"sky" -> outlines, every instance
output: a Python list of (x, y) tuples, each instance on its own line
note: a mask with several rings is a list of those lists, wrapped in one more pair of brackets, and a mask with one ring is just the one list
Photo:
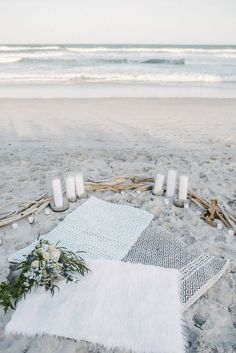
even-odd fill
[(0, 0), (0, 44), (33, 43), (111, 43), (184, 44), (236, 44), (236, 0)]

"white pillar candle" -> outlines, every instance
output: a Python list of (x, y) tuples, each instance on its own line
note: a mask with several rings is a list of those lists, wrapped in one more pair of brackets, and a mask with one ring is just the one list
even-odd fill
[(162, 192), (163, 190), (164, 179), (164, 175), (160, 174), (157, 174), (155, 181), (153, 192), (154, 195), (156, 195)]
[(78, 174), (75, 176), (75, 180), (76, 192), (77, 196), (79, 197), (83, 195), (85, 191), (84, 182), (83, 175)]
[(185, 200), (187, 199), (188, 187), (188, 176), (186, 176), (182, 175), (181, 177), (180, 175), (179, 184), (179, 200)]
[(76, 198), (75, 182), (75, 178), (72, 176), (67, 176), (65, 179), (66, 192), (66, 196), (68, 200), (71, 200)]
[(167, 191), (166, 193), (167, 197), (173, 197), (175, 193), (176, 187), (176, 172), (177, 171), (171, 170), (168, 171), (167, 182)]
[(61, 183), (60, 179), (53, 179), (52, 182), (53, 195), (54, 201), (55, 206), (59, 208), (62, 207), (63, 207), (63, 199), (62, 192)]

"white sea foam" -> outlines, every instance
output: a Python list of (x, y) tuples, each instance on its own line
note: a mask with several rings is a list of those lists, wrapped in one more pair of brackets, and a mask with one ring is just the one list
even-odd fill
[(222, 53), (217, 55), (217, 57), (224, 58), (232, 59), (236, 59), (236, 52), (232, 53), (228, 52), (230, 53)]
[(23, 50), (28, 47), (18, 46), (9, 46), (1, 45), (0, 47), (0, 51), (16, 51)]
[(158, 74), (145, 75), (117, 74), (93, 74), (85, 72), (81, 74), (79, 73), (49, 74), (42, 74), (44, 75), (36, 74), (0, 74), (0, 82), (14, 82), (47, 83), (68, 83), (97, 82), (139, 82), (162, 83), (167, 82), (174, 83), (183, 82), (181, 83), (202, 82), (206, 82), (210, 83), (219, 82), (236, 82), (236, 76), (228, 78), (229, 77), (223, 77), (212, 75), (204, 74)]
[(235, 49), (221, 48), (223, 49), (205, 48), (187, 48), (171, 47), (173, 48), (167, 47), (156, 47), (156, 48), (151, 46), (149, 47), (115, 47), (109, 46), (111, 47), (65, 47), (66, 50), (74, 52), (88, 53), (93, 52), (91, 53), (108, 52), (130, 52), (132, 53), (141, 52), (170, 53), (174, 53), (176, 54), (187, 53), (212, 54), (221, 54), (222, 52), (227, 53), (235, 53), (236, 55), (236, 47)]
[(43, 52), (35, 52), (33, 53), (29, 52), (25, 53), (21, 53), (21, 57), (24, 58), (38, 58), (57, 57), (65, 55), (63, 51), (56, 51), (54, 52), (47, 51)]
[(23, 57), (1, 57), (0, 55), (0, 64), (6, 64), (19, 62), (22, 58)]
[(34, 59), (53, 58), (57, 57), (61, 57), (65, 54), (62, 52), (50, 52), (44, 51), (46, 52), (32, 53), (23, 53), (5, 54), (0, 53), (0, 63), (14, 63), (19, 62), (25, 59), (26, 58), (30, 59), (30, 58)]
[(58, 46), (13, 46), (1, 45), (0, 47), (0, 51), (25, 51), (23, 50), (32, 51), (39, 50), (43, 51), (44, 50), (58, 50), (62, 48)]

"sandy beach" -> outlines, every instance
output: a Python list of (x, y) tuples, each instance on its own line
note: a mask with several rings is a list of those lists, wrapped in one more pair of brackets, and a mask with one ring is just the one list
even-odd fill
[[(207, 199), (216, 197), (225, 202), (236, 212), (236, 146), (235, 142), (236, 130), (236, 99), (190, 98), (92, 98), (90, 99), (0, 99), (0, 206), (33, 200), (50, 190), (50, 180), (55, 176), (63, 177), (69, 173), (82, 172), (85, 178), (100, 179), (108, 179), (121, 175), (155, 176), (157, 172), (166, 174), (169, 169), (176, 169), (178, 173), (189, 175), (191, 188)], [(189, 209), (184, 211), (171, 205), (170, 212), (166, 213), (163, 198), (153, 196), (149, 191), (141, 194), (130, 192), (115, 193), (111, 192), (99, 193), (95, 195), (105, 200), (122, 204), (132, 204), (153, 213), (158, 224), (171, 231), (188, 244), (197, 246), (216, 255), (225, 257), (231, 260), (230, 266), (222, 278), (214, 286), (186, 311), (185, 315), (190, 353), (232, 353), (236, 350), (236, 237), (228, 234), (226, 228), (219, 230), (208, 225), (201, 220), (196, 206), (191, 205)], [(0, 309), (0, 352), (9, 353), (54, 353), (106, 352), (104, 348), (87, 343), (46, 336), (34, 338), (18, 337), (4, 337), (4, 327), (11, 317), (11, 311), (6, 314)], [(80, 200), (64, 213), (39, 214), (32, 225), (26, 220), (18, 221), (18, 228), (14, 230), (9, 226), (0, 229), (0, 279), (3, 281), (9, 270), (8, 255), (32, 242), (38, 235), (48, 232), (70, 212), (84, 201)]]

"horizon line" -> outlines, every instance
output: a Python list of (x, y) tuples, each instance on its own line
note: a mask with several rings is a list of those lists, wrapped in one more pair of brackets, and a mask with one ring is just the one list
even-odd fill
[(38, 42), (32, 43), (26, 42), (12, 43), (0, 42), (0, 45), (105, 45), (114, 46), (121, 45), (125, 46), (132, 45), (139, 45), (137, 46), (146, 45), (153, 46), (157, 45), (170, 46), (178, 45), (176, 46), (236, 46), (236, 44), (230, 43), (226, 44), (220, 43), (222, 44), (210, 43), (134, 43), (107, 43), (103, 42), (99, 43), (89, 43), (69, 42), (60, 43), (58, 42), (53, 43), (45, 42)]

